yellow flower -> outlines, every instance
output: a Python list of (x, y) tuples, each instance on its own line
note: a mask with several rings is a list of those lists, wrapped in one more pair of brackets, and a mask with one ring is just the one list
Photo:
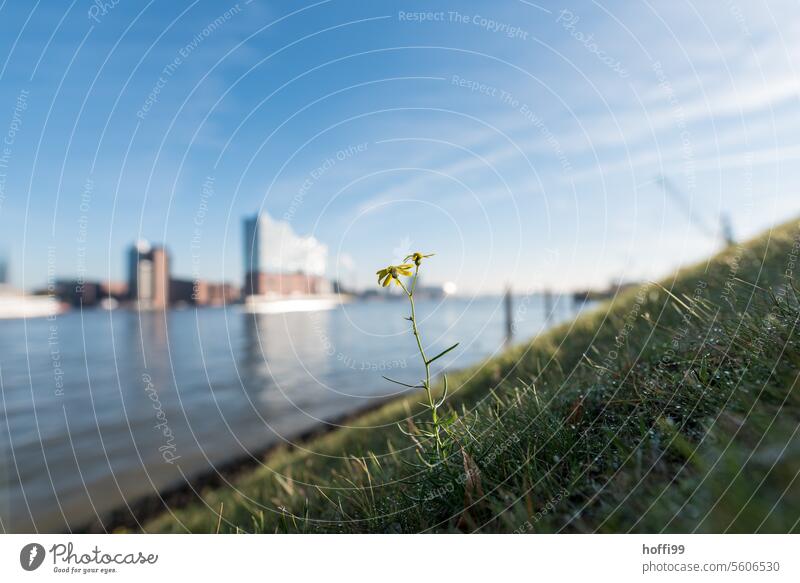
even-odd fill
[(397, 285), (401, 285), (399, 279), (400, 276), (411, 276), (412, 274), (411, 270), (414, 265), (408, 264), (396, 265), (398, 266), (390, 265), (383, 269), (377, 271), (376, 273), (378, 277), (378, 283), (385, 287), (387, 287), (393, 280)]
[(418, 267), (421, 263), (422, 259), (434, 256), (436, 254), (423, 254), (419, 252), (416, 252), (412, 254), (405, 257), (403, 261), (412, 261)]

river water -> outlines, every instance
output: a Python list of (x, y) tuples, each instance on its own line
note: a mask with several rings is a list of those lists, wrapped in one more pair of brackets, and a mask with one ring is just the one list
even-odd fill
[[(54, 319), (0, 320), (0, 529), (5, 532), (54, 532), (79, 527), (144, 496), (150, 496), (233, 459), (252, 454), (399, 393), (403, 388), (381, 379), (384, 374), (412, 384), (421, 376), (414, 338), (408, 334), (405, 304), (393, 301), (353, 302), (328, 311), (253, 316), (242, 312), (240, 306), (148, 312), (86, 310), (69, 312)], [(458, 341), (461, 345), (439, 362), (449, 369), (466, 367), (502, 350), (505, 334), (503, 298), (451, 299), (418, 301), (419, 322), (430, 355)], [(545, 308), (541, 295), (517, 298), (513, 309), (516, 340), (537, 335), (545, 326)], [(569, 297), (557, 297), (549, 323), (566, 320), (577, 312)]]

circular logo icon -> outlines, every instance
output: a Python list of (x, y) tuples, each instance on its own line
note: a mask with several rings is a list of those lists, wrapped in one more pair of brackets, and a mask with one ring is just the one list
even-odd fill
[(45, 550), (43, 546), (37, 543), (29, 543), (23, 547), (20, 553), (20, 563), (23, 569), (27, 571), (32, 571), (38, 568), (43, 563), (45, 556)]

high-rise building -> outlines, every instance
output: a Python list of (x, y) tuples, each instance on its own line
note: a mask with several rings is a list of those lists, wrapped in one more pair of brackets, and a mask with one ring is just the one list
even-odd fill
[(169, 303), (170, 280), (169, 259), (166, 249), (162, 247), (158, 247), (153, 249), (151, 253), (153, 269), (153, 308), (165, 308)]
[(244, 291), (245, 295), (260, 294), (264, 291), (260, 289), (258, 273), (260, 273), (262, 267), (260, 256), (262, 244), (261, 237), (263, 230), (259, 228), (260, 218), (259, 214), (250, 217), (246, 217), (244, 221), (244, 274), (245, 278)]
[(0, 255), (0, 284), (8, 284), (8, 262), (4, 256)]
[(128, 255), (128, 289), (130, 299), (136, 301), (138, 309), (164, 309), (169, 303), (170, 278), (169, 267), (169, 257), (165, 247), (152, 247), (145, 241), (139, 241), (130, 248)]
[[(311, 236), (303, 237), (295, 234), (289, 223), (273, 220), (266, 212), (244, 218), (244, 268), (245, 278), (244, 295), (315, 293), (322, 293), (327, 257), (327, 247)], [(302, 275), (302, 283), (297, 279), (296, 275)]]

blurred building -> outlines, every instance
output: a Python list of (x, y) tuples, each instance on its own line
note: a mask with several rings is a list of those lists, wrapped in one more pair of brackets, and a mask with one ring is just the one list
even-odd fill
[(200, 280), (189, 280), (173, 279), (170, 283), (170, 300), (173, 304), (181, 302), (199, 306), (217, 306), (239, 302), (240, 297), (240, 291), (238, 287), (228, 283), (213, 283)]
[(331, 293), (332, 289), (330, 282), (323, 277), (301, 273), (256, 273), (250, 272), (246, 278), (245, 283), (245, 290), (249, 290), (247, 295), (285, 295), (324, 294)]
[(196, 302), (200, 305), (208, 305), (215, 306), (234, 303), (240, 301), (241, 293), (239, 287), (228, 283), (213, 283), (198, 281), (195, 292)]
[(91, 282), (76, 280), (57, 280), (55, 283), (54, 295), (61, 300), (73, 306), (91, 307), (99, 303), (103, 296), (101, 283), (95, 282)]
[(178, 303), (193, 304), (195, 303), (195, 283), (193, 280), (177, 279), (171, 279), (169, 288), (170, 288), (169, 294), (170, 300), (172, 304), (180, 304)]
[(119, 301), (123, 301), (129, 297), (128, 283), (116, 281), (106, 281), (101, 284), (101, 292), (102, 298), (110, 298)]
[(327, 258), (327, 247), (312, 237), (304, 237), (296, 235), (288, 223), (274, 220), (265, 212), (245, 218), (244, 223), (244, 263), (245, 283), (243, 293), (247, 295), (285, 295), (330, 293), (330, 286), (324, 276)]
[(139, 309), (163, 309), (168, 306), (170, 299), (170, 263), (167, 250), (163, 247), (157, 246), (153, 247), (145, 241), (139, 241), (130, 248), (128, 255), (128, 291), (129, 299), (135, 301)]

